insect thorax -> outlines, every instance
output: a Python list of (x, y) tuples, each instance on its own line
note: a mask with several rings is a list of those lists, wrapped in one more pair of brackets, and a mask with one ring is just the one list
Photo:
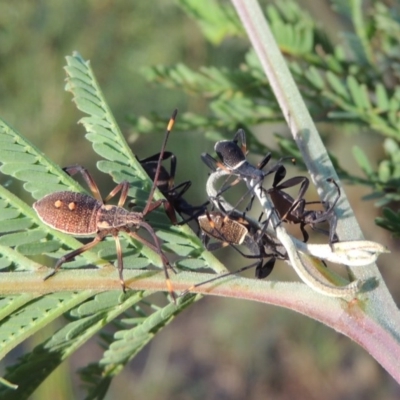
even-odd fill
[(125, 227), (128, 228), (136, 226), (143, 220), (142, 214), (138, 212), (132, 212), (128, 211), (121, 207), (113, 205), (105, 205), (99, 210), (97, 221), (97, 225), (99, 230), (105, 229), (109, 229)]
[(216, 143), (214, 148), (218, 156), (221, 160), (227, 167), (231, 169), (235, 169), (239, 167), (242, 163), (246, 161), (246, 159), (242, 151), (237, 144), (231, 141), (223, 140)]

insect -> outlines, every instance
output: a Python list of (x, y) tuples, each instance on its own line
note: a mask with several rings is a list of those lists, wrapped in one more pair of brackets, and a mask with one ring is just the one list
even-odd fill
[[(260, 261), (256, 268), (256, 278), (261, 279), (266, 277), (270, 274), (275, 263), (276, 259), (287, 259), (286, 253), (284, 247), (272, 239), (266, 232), (264, 228), (260, 228), (260, 226), (240, 213), (223, 214), (223, 213), (214, 211), (201, 216), (198, 219), (203, 233), (212, 238), (216, 239), (218, 242), (211, 244), (205, 241), (207, 248), (212, 251), (218, 248), (230, 245), (243, 256), (247, 258), (259, 259)], [(245, 254), (236, 246), (243, 245), (248, 248), (252, 254)], [(263, 264), (264, 258), (270, 258), (271, 262), (267, 261), (267, 263)]]
[[(358, 292), (363, 283), (361, 280), (356, 280), (345, 286), (341, 287), (337, 287), (321, 279), (314, 266), (313, 259), (308, 260), (301, 258), (300, 262), (296, 263), (296, 270), (302, 280), (318, 292), (335, 297), (341, 297), (349, 295), (353, 295)], [(259, 237), (264, 239), (263, 233), (268, 234), (270, 238), (275, 237), (273, 229), (268, 228), (268, 220), (273, 214), (269, 212), (267, 220), (261, 223), (259, 221), (252, 224), (252, 219), (239, 213), (239, 217), (250, 222), (250, 229), (237, 229), (237, 233), (235, 233), (236, 229), (229, 229), (222, 223), (213, 223), (213, 217), (207, 219), (206, 225), (211, 225), (211, 228), (206, 229), (214, 238), (228, 240), (231, 242), (235, 241), (243, 243), (242, 239), (246, 234), (246, 230), (252, 233), (252, 226), (256, 227), (259, 226), (255, 242), (260, 245)], [(228, 171), (221, 169), (217, 169), (211, 173), (207, 182), (207, 193), (211, 201), (217, 209), (221, 209), (221, 203), (226, 211), (227, 209), (231, 215), (238, 213), (219, 193), (215, 183), (222, 177), (231, 175)], [(192, 286), (182, 294), (185, 294), (197, 287), (221, 278), (244, 270), (259, 265), (259, 260), (258, 262), (243, 268), (238, 271), (216, 276), (206, 281), (201, 282)], [(272, 251), (279, 252), (282, 259), (286, 260), (289, 256), (288, 251), (292, 251), (290, 245), (281, 252), (278, 246), (274, 249), (275, 244), (272, 244)], [(296, 251), (299, 257), (304, 250), (306, 254), (313, 254), (311, 247), (309, 253), (304, 246), (299, 252)], [(260, 189), (261, 202), (263, 203), (262, 198), (267, 194), (265, 189)], [(297, 259), (292, 260), (292, 253), (290, 257), (291, 263)], [(224, 231), (229, 231), (229, 236)], [(262, 254), (260, 250), (259, 252), (254, 254)], [(316, 258), (320, 258), (317, 253)], [(222, 212), (224, 216), (224, 210)]]
[[(334, 209), (341, 195), (339, 185), (331, 178), (327, 179), (327, 182), (332, 183), (335, 187), (337, 191), (337, 195), (331, 205), (324, 201), (318, 201), (306, 202), (304, 195), (308, 189), (309, 183), (308, 178), (299, 176), (291, 178), (282, 183), (281, 182), (284, 178), (287, 171), (283, 168), (278, 168), (274, 178), (273, 187), (267, 190), (281, 221), (294, 224), (300, 224), (300, 229), (303, 235), (304, 242), (308, 241), (309, 236), (304, 227), (309, 224), (312, 229), (329, 235), (329, 244), (331, 245), (339, 240), (336, 234), (337, 218), (334, 213)], [(282, 190), (292, 187), (300, 183), (301, 185), (297, 198), (293, 199), (290, 195)], [(326, 210), (307, 210), (306, 207), (312, 204), (322, 204)], [(328, 232), (315, 226), (315, 225), (324, 222), (329, 222), (330, 227)]]
[[(246, 159), (246, 142), (244, 130), (239, 129), (235, 135), (233, 141), (224, 140), (216, 143), (215, 150), (221, 162), (217, 161), (207, 154), (202, 155), (203, 161), (211, 168), (215, 170), (216, 166), (238, 176), (245, 181), (250, 191), (260, 184), (264, 177), (275, 172), (272, 188), (267, 191), (282, 222), (286, 222), (299, 224), (305, 243), (309, 237), (308, 233), (304, 230), (305, 225), (310, 225), (312, 229), (326, 233), (327, 232), (316, 227), (317, 223), (330, 222), (329, 241), (331, 245), (339, 240), (335, 234), (337, 223), (337, 218), (334, 213), (334, 209), (340, 196), (340, 190), (336, 182), (331, 179), (327, 180), (335, 185), (338, 191), (338, 195), (331, 205), (325, 202), (318, 201), (314, 202), (306, 202), (304, 196), (309, 186), (309, 178), (302, 176), (294, 177), (281, 183), (286, 175), (286, 169), (281, 163), (283, 159), (279, 160), (272, 168), (265, 172), (260, 170), (269, 162), (271, 156), (269, 152), (260, 163), (256, 167), (250, 164)], [(299, 193), (295, 199), (285, 192), (284, 189), (298, 185), (300, 185)], [(326, 209), (322, 211), (312, 210), (306, 210), (306, 206), (313, 204), (322, 204)], [(252, 197), (249, 205), (246, 209), (250, 209), (253, 199)], [(223, 187), (220, 192), (221, 193), (227, 189)], [(241, 140), (241, 146), (237, 145), (239, 140)]]
[[(65, 169), (71, 176), (81, 172), (94, 197), (82, 193), (63, 191), (50, 194), (32, 204), (42, 222), (57, 230), (76, 236), (85, 236), (96, 235), (92, 241), (73, 251), (61, 257), (56, 263), (52, 272), (44, 278), (45, 280), (54, 275), (63, 264), (95, 246), (110, 234), (115, 239), (119, 277), (124, 293), (126, 288), (123, 276), (123, 262), (122, 251), (119, 236), (119, 232), (124, 232), (156, 252), (162, 259), (167, 287), (175, 302), (175, 297), (169, 277), (168, 268), (172, 269), (167, 258), (163, 252), (159, 241), (154, 230), (144, 219), (149, 213), (163, 204), (165, 200), (153, 201), (153, 197), (160, 172), (160, 167), (166, 142), (175, 120), (177, 113), (176, 109), (170, 118), (160, 154), (159, 163), (155, 173), (155, 178), (146, 204), (142, 212), (136, 212), (128, 211), (123, 208), (127, 198), (130, 183), (124, 181), (117, 185), (103, 201), (98, 188), (93, 178), (85, 168), (80, 166), (72, 166)], [(136, 231), (141, 228), (145, 229), (153, 239), (154, 244), (139, 236)], [(119, 193), (121, 193), (117, 206), (105, 204)]]
[[(260, 223), (263, 213), (260, 216), (257, 222), (244, 213), (239, 211), (224, 199), (220, 190), (215, 187), (218, 180), (222, 177), (230, 176), (230, 172), (224, 169), (215, 169), (210, 175), (207, 181), (206, 190), (211, 203), (219, 211), (207, 212), (203, 215), (198, 217), (200, 227), (205, 235), (204, 241), (208, 249), (211, 250), (229, 245), (235, 248), (239, 253), (248, 258), (259, 258), (260, 262), (256, 269), (256, 277), (263, 278), (267, 276), (272, 270), (275, 259), (270, 262), (265, 265), (272, 266), (268, 273), (262, 264), (264, 258), (287, 259), (286, 251), (283, 246), (272, 238), (267, 230), (269, 219), (261, 223), (262, 228), (260, 228)], [(241, 252), (236, 246), (244, 244), (250, 251), (253, 255), (248, 255)], [(215, 239), (219, 242), (210, 244), (208, 242), (207, 236)]]
[[(214, 171), (216, 166), (244, 179), (247, 178), (259, 182), (263, 180), (266, 176), (275, 172), (281, 165), (282, 159), (275, 165), (267, 171), (261, 171), (271, 159), (271, 153), (267, 153), (267, 154), (256, 167), (249, 163), (246, 158), (247, 151), (246, 138), (245, 133), (243, 129), (239, 129), (234, 136), (233, 140), (223, 140), (219, 141), (215, 144), (214, 149), (217, 154), (220, 161), (215, 160), (213, 157), (206, 153), (201, 154), (203, 161)], [(241, 141), (241, 145), (238, 144), (239, 140)]]
[[(208, 201), (201, 205), (197, 206), (193, 206), (186, 201), (183, 196), (191, 186), (191, 181), (187, 181), (183, 182), (178, 185), (174, 184), (177, 162), (177, 157), (171, 152), (165, 151), (163, 155), (163, 161), (169, 159), (170, 159), (170, 168), (169, 173), (165, 167), (161, 165), (159, 177), (157, 183), (157, 187), (162, 193), (166, 197), (167, 201), (165, 205), (167, 214), (173, 224), (177, 224), (180, 225), (196, 219), (199, 215), (204, 214), (209, 203)], [(159, 153), (139, 161), (151, 179), (154, 180), (155, 175), (160, 155)], [(176, 219), (175, 211), (189, 217), (178, 223)]]
[[(294, 164), (295, 160), (290, 157), (282, 157), (276, 164), (266, 171), (262, 171), (271, 159), (271, 153), (267, 153), (266, 155), (256, 167), (248, 162), (246, 158), (247, 150), (245, 133), (243, 129), (239, 129), (234, 136), (233, 140), (225, 140), (219, 141), (215, 144), (214, 149), (218, 155), (219, 161), (215, 159), (207, 153), (203, 153), (201, 157), (204, 162), (210, 169), (214, 171), (218, 168), (222, 169), (233, 175), (238, 176), (238, 179), (231, 183), (227, 186), (223, 186), (219, 193), (222, 193), (237, 183), (240, 179), (245, 180), (249, 188), (249, 192), (244, 195), (239, 201), (240, 203), (247, 194), (253, 190), (255, 186), (262, 182), (265, 177), (277, 171), (278, 169), (283, 168), (282, 160), (290, 158)], [(250, 210), (254, 197), (253, 195), (246, 210)], [(242, 144), (239, 146), (239, 140)]]
[[(259, 224), (243, 216), (238, 212), (233, 212), (228, 215), (218, 211), (214, 211), (198, 217), (199, 224), (205, 237), (204, 239), (207, 249), (212, 251), (224, 246), (231, 246), (245, 258), (260, 260), (235, 271), (220, 275), (192, 286), (184, 291), (182, 295), (187, 294), (195, 288), (214, 281), (231, 275), (240, 273), (255, 267), (255, 275), (257, 279), (264, 279), (271, 273), (275, 265), (276, 259), (287, 260), (288, 256), (284, 247), (272, 239), (265, 231), (266, 225), (261, 228)], [(245, 254), (236, 246), (243, 245), (248, 248), (251, 254)], [(207, 243), (210, 237), (216, 239), (217, 243)], [(266, 258), (268, 259), (265, 263)]]

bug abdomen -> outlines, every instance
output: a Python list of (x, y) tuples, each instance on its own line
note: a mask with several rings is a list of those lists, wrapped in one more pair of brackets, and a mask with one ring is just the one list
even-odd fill
[(203, 232), (212, 237), (218, 240), (226, 242), (230, 244), (234, 244), (238, 245), (242, 244), (249, 230), (243, 225), (236, 221), (232, 219), (228, 219), (224, 218), (224, 216), (217, 213), (211, 213), (208, 215), (203, 215), (198, 218), (199, 224)]
[(98, 229), (96, 219), (98, 211), (102, 206), (100, 202), (88, 195), (80, 193), (65, 191), (50, 194), (34, 203), (33, 206), (39, 217), (44, 223), (59, 231), (78, 236), (91, 235), (96, 233)]

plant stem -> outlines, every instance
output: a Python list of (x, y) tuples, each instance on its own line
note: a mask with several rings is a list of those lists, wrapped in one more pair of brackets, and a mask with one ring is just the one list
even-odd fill
[[(257, 0), (231, 0), (235, 7), (252, 43), (292, 133), (293, 137), (297, 144), (313, 181), (317, 186), (324, 199), (331, 200), (327, 194), (329, 190), (325, 179), (331, 177), (338, 182), (338, 178), (321, 139), (298, 90), (274, 38)], [(398, 358), (400, 351), (399, 341), (400, 329), (400, 314), (382, 278), (376, 265), (360, 268), (352, 268), (351, 273), (357, 278), (365, 280), (370, 279), (377, 279), (378, 287), (365, 295), (365, 312), (360, 309), (358, 299), (352, 307), (353, 313), (329, 323), (325, 317), (321, 319), (304, 305), (300, 306), (295, 305), (291, 308), (321, 321), (350, 337), (365, 348), (400, 383), (400, 376)], [(341, 240), (359, 240), (364, 239), (362, 233), (343, 191), (340, 201), (340, 209), (334, 210), (338, 217), (337, 233)], [(373, 332), (369, 332), (370, 326), (374, 326)], [(325, 296), (320, 296), (320, 301)], [(356, 314), (356, 318), (350, 316)], [(340, 305), (340, 300), (332, 300), (337, 301)]]

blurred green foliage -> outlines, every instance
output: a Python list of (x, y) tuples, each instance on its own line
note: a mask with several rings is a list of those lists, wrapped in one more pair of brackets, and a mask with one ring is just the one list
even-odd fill
[[(204, 198), (201, 179), (205, 180), (206, 170), (192, 167), (200, 152), (212, 149), (212, 142), (205, 142), (203, 134), (212, 139), (231, 136), (239, 125), (247, 130), (251, 154), (264, 155), (267, 150), (298, 156), (294, 143), (283, 134), (275, 134), (276, 143), (261, 140), (254, 127), (284, 120), (259, 64), (229, 3), (186, 1), (156, 1), (150, 2), (60, 1), (34, 3), (24, 0), (16, 4), (0, 2), (0, 115), (60, 165), (82, 164), (94, 171), (95, 156), (76, 122), (80, 115), (70, 103), (71, 95), (63, 91), (65, 56), (77, 50), (87, 59), (91, 60), (101, 87), (116, 117), (134, 143), (135, 153), (146, 156), (159, 151), (153, 133), (162, 131), (173, 108), (178, 107), (181, 112), (169, 147), (179, 155), (177, 183), (183, 177), (197, 182), (190, 194), (197, 204)], [(354, 398), (398, 398), (392, 383), (361, 350), (321, 326), (289, 313), (246, 304), (234, 308), (229, 300), (218, 307), (207, 303), (181, 318), (150, 349), (135, 360), (127, 374), (122, 374), (111, 387), (110, 398), (128, 398), (134, 393), (140, 398), (256, 399), (281, 395), (288, 398), (337, 398), (347, 396)], [(327, 7), (313, 19), (302, 2), (279, 1), (264, 8), (271, 26), (313, 116), (325, 132), (326, 141), (346, 141), (347, 135), (361, 131), (361, 143), (353, 150), (360, 174), (337, 162), (338, 171), (348, 182), (368, 186), (378, 206), (387, 206), (376, 223), (396, 234), (400, 234), (400, 214), (394, 207), (400, 196), (398, 158), (400, 114), (398, 45), (400, 37), (399, 7), (396, 2), (370, 2), (363, 11), (360, 1), (332, 1), (339, 13), (333, 14)], [(36, 397), (70, 398), (70, 392), (80, 393), (74, 376), (71, 387), (60, 393), (60, 381), (64, 382), (69, 372), (64, 370), (61, 376), (48, 380)], [(73, 359), (72, 370), (89, 364), (98, 350), (96, 344), (89, 344), (87, 352)], [(381, 160), (371, 160), (364, 147), (377, 137), (382, 151), (373, 151)], [(339, 41), (325, 32), (343, 30)], [(95, 177), (102, 187), (112, 182), (102, 183), (102, 174)], [(147, 133), (147, 138), (138, 137), (137, 133)]]
[[(400, 134), (400, 98), (399, 63), (396, 50), (400, 36), (399, 4), (387, 5), (377, 1), (369, 3), (367, 11), (362, 8), (362, 2), (354, 1), (345, 6), (342, 1), (332, 1), (333, 6), (344, 20), (352, 24), (354, 31), (343, 31), (341, 44), (336, 44), (330, 40), (310, 14), (295, 2), (288, 0), (266, 6), (266, 14), (275, 37), (287, 59), (291, 71), (316, 122), (324, 122), (328, 124), (352, 124), (352, 131), (362, 128), (365, 135), (373, 133), (382, 137), (384, 156), (377, 166), (372, 165), (361, 147), (354, 147), (354, 157), (366, 177), (357, 176), (353, 171), (342, 168), (333, 157), (339, 174), (350, 183), (358, 183), (371, 187), (373, 191), (367, 198), (379, 199), (375, 205), (383, 206), (400, 200), (400, 170), (398, 166)], [(279, 107), (253, 50), (249, 48), (240, 64), (234, 66), (190, 68), (182, 63), (173, 66), (159, 65), (145, 69), (144, 74), (149, 81), (170, 88), (176, 88), (190, 95), (202, 98), (209, 102), (211, 116), (207, 118), (192, 114), (182, 117), (181, 129), (198, 129), (214, 140), (221, 137), (221, 132), (230, 137), (238, 125), (246, 127), (252, 153), (263, 155), (269, 148), (255, 139), (251, 128), (258, 125), (283, 120)], [(199, 4), (190, 0), (181, 0), (180, 4), (186, 12), (199, 22), (205, 36), (211, 43), (218, 44), (228, 37), (246, 37), (237, 19), (224, 6), (220, 7), (218, 30), (210, 28), (209, 4), (205, 3)], [(383, 216), (377, 220), (378, 225), (400, 235), (400, 227), (388, 219), (390, 209), (386, 208)], [(288, 142), (284, 137), (276, 136), (281, 151), (297, 157), (298, 152), (293, 142)], [(135, 126), (140, 131), (140, 123)]]

